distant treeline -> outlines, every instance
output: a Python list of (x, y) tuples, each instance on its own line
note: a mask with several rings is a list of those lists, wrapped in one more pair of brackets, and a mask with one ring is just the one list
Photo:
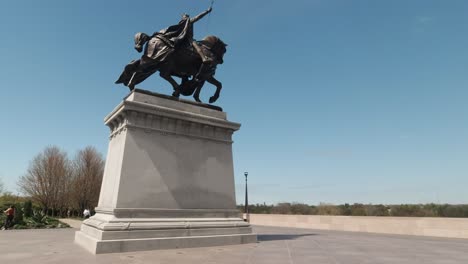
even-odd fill
[[(279, 203), (275, 205), (259, 204), (249, 205), (249, 213), (256, 214), (289, 214), (312, 215), (330, 215), (353, 216), (384, 216), (407, 217), (463, 217), (468, 218), (468, 204), (455, 205), (447, 204), (402, 204), (398, 205), (368, 204), (362, 204), (358, 203), (352, 204), (333, 205), (329, 204), (311, 205), (300, 203)], [(244, 205), (238, 205), (238, 209), (244, 213)]]

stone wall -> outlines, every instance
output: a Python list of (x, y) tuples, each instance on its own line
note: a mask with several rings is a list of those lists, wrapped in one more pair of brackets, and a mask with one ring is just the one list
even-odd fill
[(348, 231), (374, 233), (427, 236), (458, 238), (468, 239), (468, 218), (445, 218), (399, 217), (372, 217), (350, 216), (329, 216), (307, 215), (284, 215), (262, 214), (250, 214), (250, 223), (254, 225), (274, 226), (304, 228), (325, 230)]

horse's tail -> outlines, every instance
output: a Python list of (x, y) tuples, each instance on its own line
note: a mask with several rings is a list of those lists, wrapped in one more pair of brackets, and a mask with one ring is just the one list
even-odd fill
[(139, 52), (142, 52), (144, 44), (145, 44), (150, 40), (150, 36), (149, 36), (146, 34), (141, 32), (137, 32), (139, 33), (136, 33), (134, 38), (135, 44), (134, 48)]

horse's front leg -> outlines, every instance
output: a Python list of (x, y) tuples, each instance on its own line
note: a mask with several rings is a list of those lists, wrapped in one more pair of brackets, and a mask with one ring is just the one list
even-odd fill
[(204, 82), (204, 81), (200, 83), (199, 83), (196, 88), (195, 91), (193, 98), (194, 96), (194, 98), (197, 102), (201, 102), (201, 100), (199, 98), (200, 93), (202, 86), (203, 88)]
[(172, 95), (173, 96), (178, 98), (180, 95), (180, 89), (179, 85), (171, 76), (171, 75), (166, 73), (160, 72), (160, 76), (164, 79), (168, 81), (173, 87), (174, 91)]
[(212, 76), (208, 79), (207, 80), (208, 82), (216, 86), (217, 89), (216, 90), (215, 94), (209, 99), (209, 103), (214, 103), (219, 97), (222, 87), (222, 83), (215, 79), (214, 76)]

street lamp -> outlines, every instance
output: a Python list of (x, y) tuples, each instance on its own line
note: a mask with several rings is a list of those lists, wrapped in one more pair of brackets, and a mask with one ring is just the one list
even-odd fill
[(248, 172), (244, 172), (245, 178), (245, 210), (244, 208), (245, 215), (245, 221), (249, 222), (250, 219), (249, 218), (248, 200), (248, 183), (247, 185)]

